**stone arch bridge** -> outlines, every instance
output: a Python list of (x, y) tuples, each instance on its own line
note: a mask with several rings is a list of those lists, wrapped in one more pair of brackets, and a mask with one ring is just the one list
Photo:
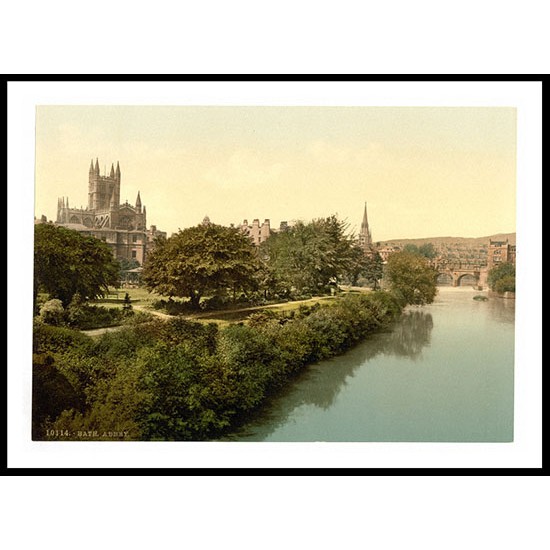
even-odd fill
[(451, 285), (454, 287), (460, 286), (462, 278), (466, 276), (473, 276), (476, 280), (476, 286), (482, 288), (487, 288), (487, 275), (488, 271), (486, 266), (480, 266), (476, 264), (458, 264), (436, 265), (434, 266), (438, 273), (438, 278), (442, 275), (446, 275), (451, 278)]

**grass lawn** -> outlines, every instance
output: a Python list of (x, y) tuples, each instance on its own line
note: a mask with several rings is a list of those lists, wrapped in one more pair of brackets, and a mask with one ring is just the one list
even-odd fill
[(109, 289), (113, 292), (118, 293), (119, 298), (124, 299), (125, 294), (128, 293), (133, 304), (144, 305), (150, 305), (153, 301), (161, 299), (167, 299), (169, 298), (150, 292), (144, 288), (123, 288), (121, 289)]
[(232, 323), (239, 322), (245, 322), (250, 314), (259, 312), (267, 309), (271, 309), (277, 312), (282, 312), (296, 310), (302, 305), (306, 305), (310, 306), (316, 303), (328, 303), (335, 298), (331, 296), (322, 296), (309, 299), (270, 305), (250, 307), (233, 310), (224, 310), (193, 314), (186, 317), (189, 319), (205, 323), (214, 322), (221, 326), (225, 326)]
[[(266, 309), (272, 309), (278, 312), (283, 312), (296, 310), (302, 305), (306, 305), (310, 306), (319, 303), (323, 304), (331, 302), (336, 297), (332, 296), (321, 296), (308, 299), (261, 306), (245, 307), (237, 309), (191, 313), (185, 316), (187, 319), (203, 323), (215, 323), (222, 327), (238, 322), (246, 322), (250, 314), (259, 312)], [(161, 299), (168, 299), (168, 297), (160, 296), (150, 292), (143, 288), (125, 288), (123, 289), (109, 289), (113, 294), (117, 293), (119, 297), (122, 301), (127, 291), (132, 301), (132, 305), (136, 305), (147, 311), (148, 310), (155, 313), (151, 306), (153, 301)], [(95, 304), (109, 308), (113, 307), (118, 308), (122, 308), (122, 303), (112, 303), (99, 300)], [(343, 287), (343, 293), (352, 292), (366, 292), (370, 291), (369, 289), (349, 288)]]

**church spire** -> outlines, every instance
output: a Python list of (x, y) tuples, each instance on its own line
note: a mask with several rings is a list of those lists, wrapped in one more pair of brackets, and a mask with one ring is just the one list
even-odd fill
[(372, 237), (368, 222), (367, 209), (367, 204), (365, 201), (363, 220), (361, 225), (361, 229), (359, 237), (360, 243), (363, 248), (366, 252), (372, 248)]
[(120, 179), (120, 175), (121, 175), (119, 163), (117, 160), (116, 173), (116, 177), (119, 181)]
[(90, 174), (94, 172), (93, 158), (91, 161), (89, 172)]
[(365, 202), (364, 210), (364, 214), (363, 219), (361, 226), (362, 229), (366, 228), (368, 231), (368, 225), (367, 206), (367, 202)]
[(141, 202), (140, 193), (138, 190), (138, 192), (135, 205), (138, 212), (141, 212), (142, 203)]
[(100, 174), (100, 170), (97, 156), (96, 158), (95, 171), (98, 176)]
[(112, 164), (110, 174), (110, 178), (114, 178), (115, 177), (114, 164)]

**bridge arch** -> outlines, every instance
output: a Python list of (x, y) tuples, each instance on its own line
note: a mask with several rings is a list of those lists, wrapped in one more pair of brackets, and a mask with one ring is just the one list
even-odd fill
[(479, 280), (479, 276), (474, 273), (463, 273), (461, 274), (457, 274), (456, 281), (456, 286), (468, 286), (477, 285)]
[(453, 286), (454, 281), (453, 277), (450, 273), (446, 272), (440, 272), (437, 277), (436, 284), (439, 286)]

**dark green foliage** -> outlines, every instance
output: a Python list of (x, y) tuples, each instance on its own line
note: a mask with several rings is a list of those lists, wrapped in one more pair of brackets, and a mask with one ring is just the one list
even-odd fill
[(157, 338), (164, 343), (173, 344), (177, 344), (184, 342), (191, 347), (197, 350), (205, 350), (209, 355), (215, 351), (218, 333), (218, 326), (214, 323), (210, 323), (205, 325), (180, 318), (176, 318), (158, 324)]
[(85, 298), (93, 298), (104, 294), (108, 289), (108, 285), (116, 285), (118, 281), (118, 265), (107, 245), (94, 237), (86, 237), (75, 231), (49, 224), (35, 224), (34, 254), (34, 292), (35, 300), (39, 290), (46, 292), (53, 298), (57, 298), (61, 300), (64, 306), (68, 305), (75, 293), (79, 293)]
[(69, 304), (68, 313), (68, 323), (70, 327), (82, 330), (88, 330), (119, 325), (123, 322), (125, 315), (129, 313), (124, 309), (122, 310), (115, 308), (108, 308), (100, 306), (95, 306), (87, 304), (83, 304), (73, 308)]
[(437, 292), (436, 282), (437, 280), (437, 271), (429, 265), (428, 261), (418, 254), (402, 251), (389, 256), (386, 268), (386, 274), (392, 291), (399, 300), (403, 306), (408, 305), (423, 305), (432, 303)]
[(379, 286), (379, 282), (383, 276), (383, 262), (381, 257), (379, 253), (375, 252), (374, 254), (366, 256), (364, 266), (361, 274), (372, 288), (377, 289)]
[(378, 252), (366, 254), (364, 250), (358, 246), (353, 246), (350, 251), (350, 257), (349, 266), (346, 273), (347, 278), (350, 284), (354, 286), (358, 284), (364, 285), (365, 283), (374, 289), (377, 289), (379, 282), (383, 276), (383, 260)]
[[(248, 414), (262, 405), (265, 399), (283, 385), (306, 365), (341, 353), (371, 333), (395, 319), (402, 311), (395, 298), (387, 292), (378, 291), (367, 294), (347, 295), (328, 305), (303, 306), (295, 311), (280, 313), (267, 310), (251, 315), (249, 325), (233, 324), (221, 330), (214, 324), (205, 325), (177, 318), (168, 321), (156, 320), (103, 335), (98, 342), (77, 341), (73, 330), (43, 326), (35, 337), (40, 341), (39, 350), (55, 350), (57, 369), (77, 395), (84, 396), (85, 406), (66, 400), (65, 409), (47, 424), (51, 428), (72, 430), (127, 430), (128, 439), (157, 440), (202, 440), (215, 438), (232, 426), (246, 419)], [(74, 347), (61, 347), (65, 339), (68, 346), (74, 343)]]
[(165, 312), (170, 315), (178, 315), (188, 313), (195, 311), (195, 309), (189, 301), (185, 301), (175, 300), (172, 298), (166, 299), (168, 300), (162, 299), (154, 300), (152, 303), (152, 307), (157, 310), (161, 310)]
[(57, 299), (53, 299), (45, 302), (40, 308), (40, 318), (44, 323), (49, 324), (55, 326), (60, 326), (64, 324), (65, 316), (65, 311), (62, 304), (61, 300)]
[(50, 326), (39, 322), (35, 322), (33, 328), (33, 352), (37, 354), (51, 352), (51, 353), (62, 352), (70, 348), (82, 349), (86, 351), (93, 345), (92, 339), (78, 331), (67, 328)]
[(491, 269), (488, 274), (488, 285), (493, 290), (500, 293), (508, 291), (511, 292), (515, 292), (515, 266), (511, 263), (505, 262)]
[(254, 275), (258, 267), (254, 248), (249, 239), (240, 230), (211, 224), (197, 226), (182, 230), (168, 239), (158, 239), (144, 266), (143, 279), (148, 289), (167, 296), (188, 297), (194, 309), (199, 309), (201, 297), (207, 294), (215, 294), (229, 289), (233, 296), (238, 292), (254, 289), (256, 283)]
[(73, 329), (85, 330), (120, 325), (131, 312), (114, 308), (108, 308), (100, 306), (93, 306), (83, 301), (79, 293), (75, 293), (69, 305), (64, 309), (60, 300), (56, 299), (49, 300), (42, 305), (40, 309), (40, 314), (36, 321), (41, 321), (45, 324), (53, 326), (61, 327), (65, 326)]
[(515, 292), (515, 277), (511, 275), (507, 275), (497, 280), (494, 286), (494, 290), (499, 293), (510, 292)]
[(308, 223), (300, 222), (288, 230), (271, 236), (261, 247), (260, 256), (264, 261), (262, 279), (267, 286), (269, 293), (279, 296), (292, 296), (296, 299), (300, 295), (318, 295), (328, 292), (329, 284), (338, 282), (343, 276), (348, 274), (357, 259), (357, 253), (353, 244), (353, 239), (345, 234), (347, 227), (345, 223), (338, 220), (335, 215), (325, 218), (317, 219)]
[(428, 243), (418, 246), (414, 244), (409, 243), (404, 246), (404, 251), (412, 254), (416, 254), (426, 258), (431, 259), (435, 258), (437, 254), (433, 244), (432, 243)]
[(192, 439), (201, 423), (201, 414), (203, 406), (197, 384), (200, 379), (201, 365), (186, 346), (171, 346), (164, 343), (158, 343), (154, 347), (145, 349), (140, 353), (138, 367), (141, 374), (139, 385), (144, 392), (145, 400), (140, 405), (139, 418), (144, 438), (152, 440), (181, 440)]
[(133, 307), (131, 304), (131, 300), (128, 292), (126, 292), (125, 295), (123, 303), (123, 311), (124, 315), (129, 315), (133, 313)]
[(238, 412), (254, 409), (264, 398), (267, 390), (277, 373), (278, 361), (278, 351), (272, 340), (264, 333), (248, 326), (238, 325), (231, 325), (221, 332), (216, 360), (219, 361), (224, 372), (226, 381), (227, 401)]
[(84, 395), (78, 392), (65, 376), (55, 367), (53, 355), (47, 354), (33, 354), (32, 411), (32, 434), (33, 440), (43, 439), (44, 435), (43, 427), (44, 423), (51, 419), (55, 419), (61, 412), (67, 409), (81, 410), (84, 405)]

